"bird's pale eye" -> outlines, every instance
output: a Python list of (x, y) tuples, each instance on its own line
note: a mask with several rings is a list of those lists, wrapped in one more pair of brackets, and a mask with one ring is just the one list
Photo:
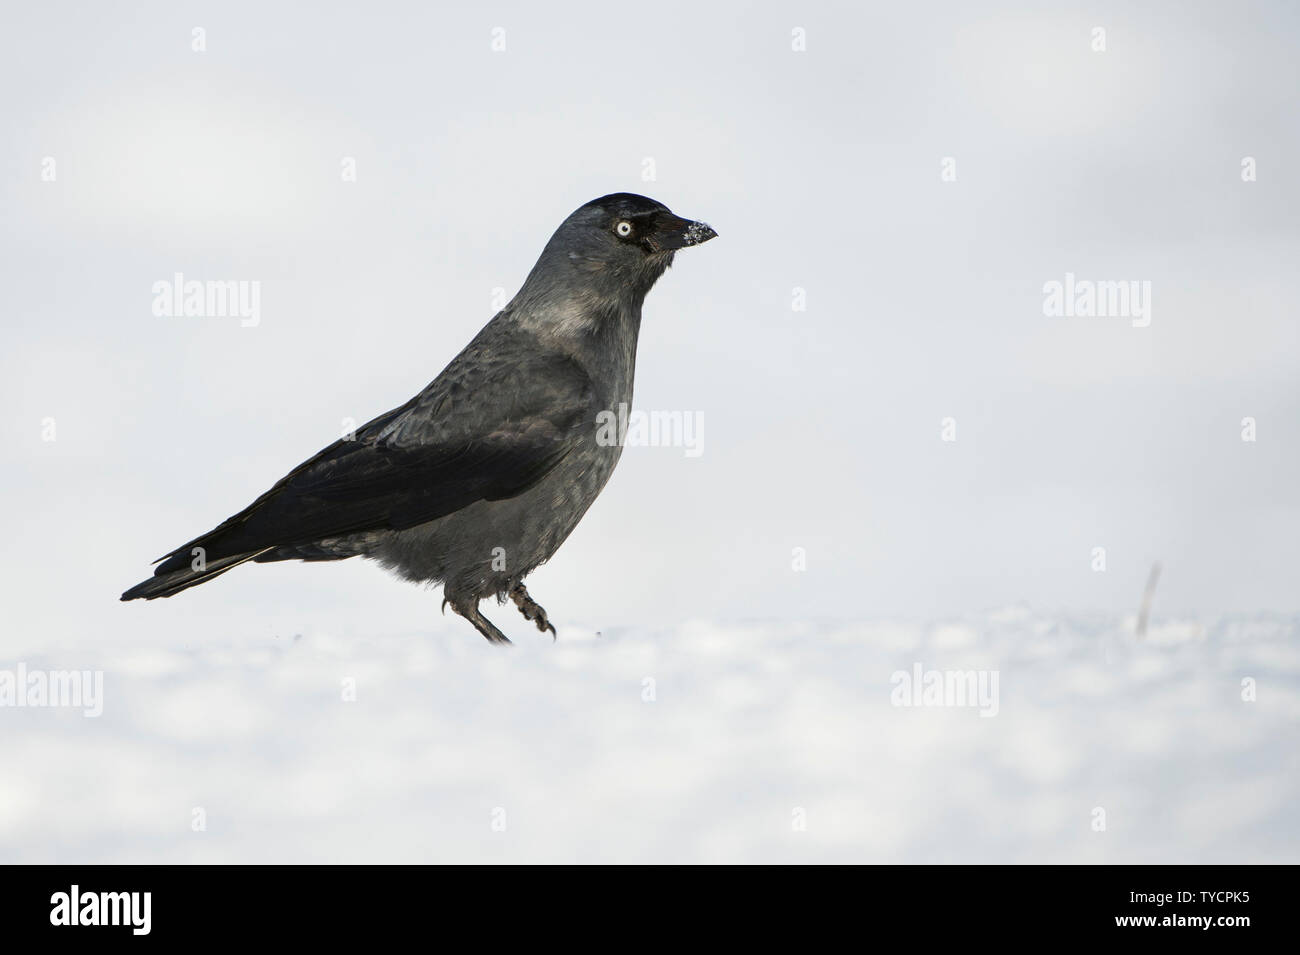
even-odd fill
[(618, 223), (615, 229), (616, 233), (621, 237), (626, 237), (630, 236), (633, 230), (632, 224), (628, 221), (625, 220)]

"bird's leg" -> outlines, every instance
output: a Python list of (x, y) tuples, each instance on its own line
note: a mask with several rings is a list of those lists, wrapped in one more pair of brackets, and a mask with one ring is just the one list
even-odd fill
[(524, 585), (521, 581), (510, 592), (510, 596), (524, 617), (528, 620), (535, 623), (539, 631), (550, 631), (554, 640), (556, 636), (556, 631), (553, 625), (549, 622), (546, 611), (530, 597)]
[(478, 600), (445, 599), (443, 604), (444, 610), (449, 601), (455, 613), (465, 618), (469, 622), (491, 643), (505, 645), (510, 645), (511, 641), (485, 617), (481, 613), (478, 608)]

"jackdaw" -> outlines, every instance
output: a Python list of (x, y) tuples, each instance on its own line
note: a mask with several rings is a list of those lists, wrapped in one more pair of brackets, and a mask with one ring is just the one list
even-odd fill
[(482, 599), (510, 597), (527, 620), (555, 635), (546, 611), (530, 597), (522, 580), (556, 552), (608, 481), (622, 451), (619, 441), (598, 440), (597, 414), (631, 403), (637, 342), (644, 298), (679, 250), (717, 236), (708, 225), (676, 216), (660, 202), (622, 192), (591, 201), (565, 219), (546, 246), (519, 292), (422, 392), (299, 465), (243, 511), (159, 559), (154, 576), (123, 593), (121, 600), (164, 598), (211, 579), (247, 561), (372, 559), (412, 582), (444, 585), (444, 600), (493, 644), (511, 641), (477, 609)]

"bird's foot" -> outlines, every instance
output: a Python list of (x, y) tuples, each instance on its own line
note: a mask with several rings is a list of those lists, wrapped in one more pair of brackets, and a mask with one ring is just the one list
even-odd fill
[(459, 600), (453, 599), (449, 601), (445, 599), (443, 604), (444, 612), (446, 605), (450, 602), (454, 612), (468, 620), (490, 643), (508, 645), (512, 642), (478, 610), (478, 600)]
[(549, 621), (546, 611), (530, 597), (524, 585), (521, 581), (510, 592), (510, 597), (526, 619), (534, 623), (540, 632), (550, 631), (554, 640), (556, 636), (556, 629)]

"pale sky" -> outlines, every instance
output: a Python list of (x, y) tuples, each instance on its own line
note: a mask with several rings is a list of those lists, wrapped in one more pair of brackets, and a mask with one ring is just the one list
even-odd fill
[[(1078, 613), (1134, 612), (1151, 563), (1163, 562), (1156, 613), (1300, 610), (1300, 400), (1295, 322), (1300, 246), (1297, 8), (1290, 4), (999, 5), (665, 4), (642, 6), (504, 4), (441, 12), (417, 3), (288, 11), (262, 3), (106, 5), (53, 3), (9, 8), (0, 38), (0, 159), (7, 344), (0, 359), (5, 487), (12, 528), (2, 560), (12, 647), (108, 629), (156, 638), (328, 624), (350, 633), (422, 627), (440, 601), (365, 564), (250, 566), (170, 601), (119, 606), (116, 595), (148, 574), (150, 560), (228, 517), (337, 435), (343, 419), (367, 420), (420, 390), (492, 315), (494, 294), (513, 295), (556, 225), (577, 205), (610, 191), (642, 192), (718, 229), (719, 239), (683, 253), (646, 301), (635, 406), (702, 417), (703, 453), (632, 447), (580, 528), (528, 585), (562, 628), (668, 624), (694, 618), (939, 617), (1015, 603)], [(154, 316), (151, 286), (180, 272), (188, 278), (260, 282), (260, 319)], [(1082, 280), (1150, 282), (1150, 319), (1043, 315), (1043, 286), (1069, 273)]]

